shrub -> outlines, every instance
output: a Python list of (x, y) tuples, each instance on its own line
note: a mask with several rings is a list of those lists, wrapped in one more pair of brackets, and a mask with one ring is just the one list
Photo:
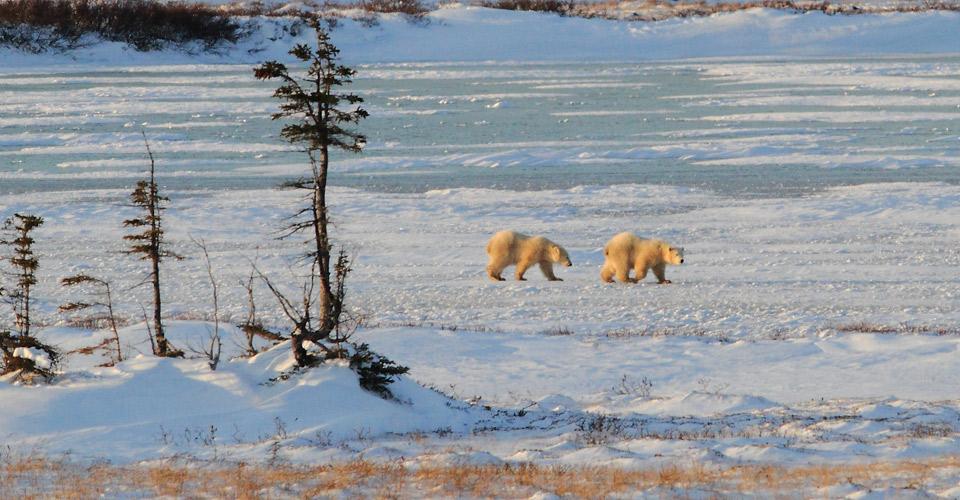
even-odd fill
[(358, 374), (360, 386), (369, 391), (374, 392), (383, 397), (389, 399), (394, 398), (388, 387), (394, 380), (394, 376), (401, 375), (408, 372), (409, 368), (398, 365), (391, 360), (370, 350), (368, 345), (364, 343), (356, 347), (355, 351), (350, 357), (350, 367)]
[(126, 43), (141, 51), (156, 50), (171, 45), (183, 47), (191, 43), (199, 43), (204, 50), (212, 50), (224, 42), (234, 43), (242, 37), (242, 25), (208, 5), (182, 2), (163, 3), (157, 0), (0, 0), (0, 45), (6, 45), (32, 52), (72, 49), (81, 46), (84, 35), (96, 35), (105, 40)]
[(571, 0), (482, 0), (477, 4), (483, 7), (508, 10), (545, 12), (556, 13), (562, 15), (566, 15), (572, 11), (575, 5), (575, 1)]
[(569, 328), (565, 326), (557, 326), (543, 331), (542, 330), (541, 334), (547, 336), (569, 336), (574, 335), (574, 332)]
[(363, 0), (359, 4), (360, 8), (368, 12), (383, 13), (397, 13), (406, 15), (415, 18), (421, 18), (430, 11), (420, 0)]
[(624, 424), (620, 419), (602, 414), (594, 414), (588, 413), (577, 425), (577, 431), (578, 439), (581, 443), (593, 446), (600, 445), (604, 445), (614, 441), (622, 439), (626, 436)]

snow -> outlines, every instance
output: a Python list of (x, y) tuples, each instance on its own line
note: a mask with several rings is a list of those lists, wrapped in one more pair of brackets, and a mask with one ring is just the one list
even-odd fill
[(47, 353), (39, 349), (26, 347), (18, 347), (12, 351), (12, 356), (33, 361), (35, 366), (42, 369), (48, 369), (52, 366), (52, 361)]
[[(642, 465), (703, 453), (733, 461), (796, 463), (937, 455), (955, 450), (960, 408), (955, 399), (960, 341), (956, 334), (844, 333), (838, 327), (854, 323), (926, 325), (929, 332), (958, 323), (957, 251), (960, 187), (943, 184), (900, 183), (843, 187), (802, 198), (735, 199), (687, 188), (614, 186), (519, 192), (467, 189), (387, 194), (333, 187), (335, 235), (356, 258), (349, 301), (368, 317), (357, 338), (412, 370), (394, 389), (402, 403), (385, 401), (357, 389), (354, 375), (335, 363), (278, 385), (263, 384), (291, 363), (283, 345), (252, 360), (229, 361), (211, 373), (202, 359), (181, 361), (136, 356), (113, 368), (97, 368), (100, 359), (69, 358), (66, 376), (53, 387), (0, 387), (3, 400), (22, 402), (0, 421), (11, 445), (126, 460), (183, 453), (209, 456), (211, 424), (224, 442), (217, 452), (253, 459), (266, 457), (278, 418), (285, 428), (284, 453), (306, 462), (335, 452), (317, 442), (347, 443), (338, 458), (371, 450), (371, 457), (422, 456), (449, 461), (441, 450), (454, 440), (479, 454), (456, 458), (481, 463), (532, 458), (541, 463)], [(55, 286), (56, 277), (81, 270), (124, 284), (138, 276), (139, 263), (103, 249), (119, 248), (119, 222), (130, 209), (116, 204), (122, 193), (98, 190), (1, 196), (0, 211), (25, 210), (47, 218), (39, 244), (43, 279), (37, 291), (39, 317), (49, 317), (67, 292)], [(227, 285), (241, 279), (252, 255), (266, 274), (283, 277), (300, 244), (273, 240), (274, 228), (297, 199), (293, 192), (256, 190), (170, 194), (176, 202), (167, 213), (168, 236), (178, 252), (191, 254), (186, 235), (204, 234), (218, 278)], [(485, 238), (500, 227), (521, 228), (565, 243), (575, 266), (558, 271), (564, 282), (550, 283), (532, 271), (529, 282), (490, 283), (483, 274)], [(604, 238), (623, 227), (685, 245), (688, 263), (667, 270), (674, 285), (604, 285), (597, 278)], [(210, 298), (205, 283), (200, 259), (167, 263), (167, 312), (179, 317), (204, 318)], [(598, 448), (576, 440), (576, 423), (597, 413), (619, 416), (628, 428), (624, 439)], [(209, 330), (209, 323), (173, 321), (169, 337), (177, 346), (199, 345)], [(81, 335), (69, 327), (41, 330), (41, 338), (69, 348), (92, 344), (106, 332)], [(225, 285), (220, 292), (226, 317), (243, 318), (243, 290)], [(723, 439), (678, 440), (677, 447), (649, 452), (652, 443), (671, 436), (712, 435), (716, 427), (730, 429)], [(142, 324), (120, 332), (128, 355), (147, 349)], [(119, 302), (121, 313), (134, 317), (145, 292), (131, 289)], [(272, 301), (260, 291), (258, 306), (268, 322), (282, 321)], [(919, 424), (948, 430), (945, 438), (909, 438)], [(772, 441), (751, 437), (759, 426), (796, 438)], [(865, 443), (854, 451), (835, 448), (852, 434)], [(226, 329), (228, 352), (235, 352), (240, 333)], [(644, 377), (651, 382), (650, 395), (630, 391)], [(391, 436), (427, 432), (425, 444)], [(457, 403), (414, 382), (478, 404)], [(524, 417), (504, 415), (502, 408), (526, 408)], [(485, 437), (471, 437), (479, 428), (502, 429)], [(550, 333), (559, 326), (571, 330), (570, 336)], [(59, 421), (69, 407), (73, 423)], [(549, 448), (571, 438), (573, 446)]]
[[(250, 78), (249, 63), (282, 55), (293, 39), (267, 40), (283, 21), (260, 19), (261, 34), (220, 54), (134, 53), (112, 44), (96, 44), (66, 55), (0, 53), (0, 184), (0, 218), (24, 211), (46, 218), (36, 235), (40, 267), (33, 311), (40, 339), (69, 351), (100, 343), (109, 332), (71, 327), (56, 307), (74, 297), (57, 279), (82, 271), (113, 282), (125, 362), (105, 368), (109, 353), (66, 356), (59, 377), (49, 386), (0, 385), (0, 434), (8, 448), (126, 463), (176, 456), (315, 463), (361, 458), (409, 463), (658, 466), (675, 463), (803, 465), (931, 458), (960, 450), (960, 331), (960, 187), (958, 183), (957, 12), (847, 16), (757, 10), (653, 23), (614, 22), (457, 6), (436, 10), (422, 25), (385, 15), (374, 28), (346, 19), (333, 33), (348, 62), (364, 64), (359, 82), (373, 116), (367, 153), (334, 161), (338, 184), (329, 189), (334, 237), (354, 257), (347, 304), (366, 319), (354, 338), (412, 370), (391, 386), (395, 401), (362, 390), (349, 366), (337, 361), (275, 382), (293, 363), (285, 343), (250, 358), (239, 357), (246, 298), (238, 284), (255, 264), (292, 294), (301, 242), (276, 239), (278, 229), (298, 205), (297, 193), (272, 189), (273, 176), (301, 174), (304, 168), (267, 117), (276, 106)], [(121, 221), (133, 215), (124, 181), (142, 176), (142, 126), (160, 154), (170, 248), (189, 258), (164, 262), (163, 289), (170, 341), (190, 354), (185, 360), (152, 358), (140, 307), (149, 302), (142, 263), (123, 254)], [(533, 268), (525, 282), (492, 283), (484, 275), (486, 239), (501, 228), (546, 235), (567, 248), (575, 266), (557, 270), (564, 282), (548, 282)], [(624, 229), (684, 246), (687, 263), (667, 269), (670, 286), (604, 284), (597, 278), (606, 240)], [(204, 237), (220, 287), (224, 360), (215, 372), (196, 352), (213, 331), (207, 271), (189, 237)], [(732, 194), (682, 179), (689, 172), (714, 179), (769, 176), (785, 189)], [(259, 285), (256, 297), (261, 319), (282, 331), (287, 325), (273, 298)], [(851, 485), (819, 491), (824, 496), (898, 496), (904, 491)], [(605, 436), (590, 435), (589, 424), (601, 414), (616, 424)], [(391, 189), (377, 191), (343, 185), (380, 176)], [(442, 189), (416, 179), (443, 168), (451, 173)], [(713, 86), (673, 89), (670, 73)], [(955, 497), (957, 481), (947, 478), (930, 491)], [(602, 178), (612, 168), (636, 169), (628, 180)], [(466, 179), (486, 171), (497, 181), (477, 188)], [(829, 177), (837, 170), (867, 168), (861, 177)], [(18, 349), (14, 355), (50, 363), (36, 350)], [(620, 60), (605, 67), (554, 62)], [(45, 181), (67, 181), (68, 190), (48, 190)], [(645, 179), (653, 164), (667, 177)], [(232, 184), (235, 177), (250, 175), (252, 184)]]
[[(0, 385), (0, 397), (7, 402), (18, 401), (23, 403), (6, 405), (0, 420), (7, 444), (20, 447), (36, 446), (49, 451), (70, 451), (84, 458), (108, 457), (125, 462), (169, 456), (174, 450), (233, 445), (249, 453), (255, 443), (271, 440), (285, 442), (321, 437), (338, 442), (359, 432), (376, 435), (448, 428), (462, 433), (465, 424), (477, 419), (474, 409), (454, 404), (439, 394), (403, 379), (390, 387), (399, 401), (389, 401), (359, 388), (356, 375), (344, 365), (333, 362), (274, 384), (269, 381), (289, 368), (289, 344), (283, 344), (252, 359), (242, 359), (222, 364), (217, 371), (211, 371), (204, 360), (181, 361), (140, 355), (111, 368), (93, 368), (69, 374), (56, 385), (35, 387)], [(178, 334), (198, 336), (197, 330), (188, 326)]]

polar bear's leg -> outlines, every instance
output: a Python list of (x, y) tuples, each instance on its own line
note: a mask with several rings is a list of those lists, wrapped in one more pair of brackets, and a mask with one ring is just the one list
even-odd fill
[(630, 268), (625, 262), (619, 262), (615, 267), (616, 276), (618, 280), (623, 283), (634, 283), (637, 281), (629, 276)]
[(668, 284), (673, 283), (665, 278), (665, 272), (666, 264), (662, 263), (652, 267), (652, 269), (655, 275), (658, 280), (658, 283), (663, 284)]
[(643, 259), (639, 259), (634, 263), (635, 277), (634, 282), (639, 282), (646, 278), (648, 271), (648, 267), (647, 262)]
[(600, 275), (602, 281), (608, 283), (613, 282), (613, 277), (615, 273), (615, 270), (608, 258), (604, 263)]
[(539, 266), (544, 275), (548, 280), (553, 281), (562, 281), (562, 279), (556, 277), (553, 271), (552, 264), (553, 263), (546, 261), (539, 262)]
[(487, 267), (487, 273), (489, 278), (494, 281), (504, 281), (501, 275), (503, 269), (509, 265), (509, 260), (501, 256), (497, 257), (491, 256), (490, 260)]
[(495, 270), (488, 267), (487, 272), (489, 278), (493, 281), (505, 281), (505, 280), (501, 275), (502, 269), (500, 270)]
[(522, 260), (517, 263), (516, 271), (515, 272), (515, 276), (518, 281), (523, 281), (527, 280), (523, 277), (524, 274), (529, 268), (533, 263), (533, 262), (526, 260)]

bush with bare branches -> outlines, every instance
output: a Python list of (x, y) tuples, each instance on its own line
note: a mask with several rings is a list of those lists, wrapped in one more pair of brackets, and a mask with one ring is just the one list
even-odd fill
[(112, 288), (108, 281), (82, 273), (61, 279), (61, 285), (65, 287), (84, 287), (89, 297), (90, 302), (78, 301), (68, 302), (59, 307), (59, 312), (66, 313), (93, 310), (98, 310), (103, 313), (91, 318), (91, 324), (95, 324), (101, 320), (105, 320), (110, 328), (113, 338), (106, 338), (101, 344), (83, 349), (89, 352), (102, 348), (108, 350), (111, 358), (107, 366), (111, 366), (123, 361), (123, 356), (118, 329), (118, 323), (114, 312)]

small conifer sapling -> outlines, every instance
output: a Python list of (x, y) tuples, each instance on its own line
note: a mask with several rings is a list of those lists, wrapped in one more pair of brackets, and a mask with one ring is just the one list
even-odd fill
[(143, 211), (140, 216), (123, 221), (124, 226), (139, 231), (122, 237), (131, 244), (126, 252), (133, 255), (139, 255), (141, 260), (149, 261), (150, 269), (148, 278), (145, 282), (149, 282), (152, 288), (153, 308), (153, 333), (155, 355), (166, 357), (183, 357), (183, 351), (173, 348), (166, 338), (162, 318), (161, 276), (160, 274), (161, 264), (165, 258), (183, 259), (182, 257), (166, 249), (164, 242), (164, 230), (162, 224), (162, 213), (170, 199), (160, 194), (155, 175), (155, 160), (144, 133), (144, 140), (149, 160), (149, 174), (147, 179), (138, 181), (130, 197), (133, 206)]
[(33, 251), (34, 239), (31, 233), (45, 222), (43, 218), (35, 215), (16, 213), (5, 221), (0, 245), (6, 246), (9, 250), (3, 258), (7, 265), (2, 275), (13, 280), (13, 288), (3, 290), (4, 301), (11, 305), (13, 310), (15, 332), (4, 330), (0, 331), (0, 351), (3, 363), (1, 374), (17, 373), (17, 380), (31, 382), (38, 376), (49, 380), (55, 373), (60, 357), (59, 350), (40, 341), (32, 335), (31, 328), (34, 321), (31, 315), (31, 304), (33, 288), (37, 283), (36, 273), (39, 266), (39, 260)]

